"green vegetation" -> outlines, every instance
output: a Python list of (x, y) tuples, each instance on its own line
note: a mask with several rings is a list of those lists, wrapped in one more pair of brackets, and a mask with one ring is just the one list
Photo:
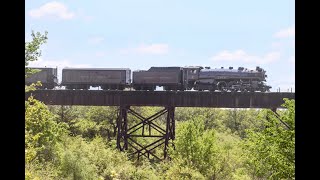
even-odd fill
[[(175, 116), (176, 122), (176, 129), (175, 150), (170, 147), (169, 152), (171, 160), (162, 162), (150, 161), (143, 157), (138, 161), (129, 159), (127, 153), (117, 151), (116, 146), (116, 127), (117, 107), (47, 106), (32, 97), (25, 102), (25, 179), (68, 179), (72, 180), (109, 179), (207, 179), (233, 179), (237, 180), (264, 179), (295, 179), (295, 100), (285, 99), (284, 108), (275, 113), (269, 110), (254, 110), (199, 108), (176, 108)], [(143, 116), (147, 117), (162, 109), (158, 107), (133, 107), (135, 111), (140, 112)], [(38, 33), (33, 38), (34, 44), (32, 51), (27, 52), (38, 52), (40, 45), (45, 42), (46, 37)], [(128, 116), (129, 126), (140, 121), (132, 116)], [(155, 121), (160, 127), (165, 127), (164, 116)], [(35, 53), (34, 57), (26, 54), (26, 63), (37, 58), (39, 54)], [(158, 148), (155, 153), (161, 157), (164, 149)], [(150, 139), (136, 138), (141, 143), (147, 143)], [(128, 152), (132, 151), (129, 146)], [(26, 86), (26, 90), (31, 88)]]
[[(34, 31), (33, 30), (31, 35), (33, 40), (30, 42), (26, 42), (25, 45), (25, 66), (28, 66), (30, 61), (37, 61), (38, 59), (41, 55), (40, 45), (46, 43), (47, 39), (47, 31), (43, 36), (40, 32), (34, 33)], [(26, 75), (26, 77), (31, 74), (33, 73), (32, 70), (26, 67), (25, 77)]]
[[(47, 31), (43, 36), (40, 32), (34, 33), (34, 31), (31, 32), (32, 40), (31, 42), (25, 42), (25, 77), (27, 77), (39, 71), (40, 70), (37, 70), (31, 69), (27, 67), (31, 61), (37, 61), (38, 59), (41, 55), (40, 45), (46, 43), (47, 39)], [(35, 90), (37, 86), (42, 86), (41, 82), (36, 82), (38, 83), (34, 83), (29, 86), (25, 86), (25, 92)]]
[(280, 112), (279, 116), (272, 112), (268, 112), (270, 117), (267, 122), (265, 119), (261, 119), (261, 121), (265, 121), (266, 128), (262, 129), (248, 129), (248, 138), (245, 139), (243, 144), (246, 157), (246, 162), (248, 166), (252, 171), (251, 173), (257, 176), (266, 177), (266, 176), (272, 179), (281, 179), (288, 178), (293, 179), (295, 174), (295, 124), (294, 120), (295, 116), (295, 108), (294, 101), (287, 100), (286, 98), (283, 106), (287, 108), (287, 110)]

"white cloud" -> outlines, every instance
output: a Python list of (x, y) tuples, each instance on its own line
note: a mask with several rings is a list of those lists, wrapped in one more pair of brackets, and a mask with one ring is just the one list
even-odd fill
[(279, 41), (273, 42), (271, 43), (271, 47), (276, 50), (283, 50), (288, 48), (292, 48), (295, 49), (295, 40), (293, 39), (294, 40), (289, 40)]
[(154, 54), (158, 55), (167, 54), (169, 50), (169, 48), (168, 44), (163, 44), (159, 43), (161, 44), (153, 44), (147, 45), (143, 44), (135, 48), (131, 48), (122, 50), (121, 52), (125, 54), (133, 53), (142, 54)]
[(30, 10), (28, 14), (32, 17), (35, 18), (39, 18), (47, 16), (55, 17), (67, 20), (67, 19), (71, 19), (75, 17), (75, 13), (72, 12), (68, 10), (68, 8), (62, 3), (55, 1), (51, 1), (53, 2), (49, 2), (36, 9), (34, 9)]
[(102, 37), (92, 37), (88, 39), (88, 43), (91, 44), (98, 44), (104, 41), (104, 38)]
[(236, 50), (232, 52), (232, 51), (225, 50), (223, 51), (218, 53), (210, 58), (213, 61), (223, 61), (236, 62), (234, 61), (249, 63), (254, 63), (265, 64), (273, 62), (279, 59), (280, 57), (280, 53), (278, 52), (272, 52), (268, 53), (263, 56), (259, 56), (251, 55), (246, 52), (242, 50)]
[(283, 29), (279, 31), (274, 34), (274, 37), (279, 38), (286, 38), (295, 37), (295, 27), (288, 27), (290, 28)]

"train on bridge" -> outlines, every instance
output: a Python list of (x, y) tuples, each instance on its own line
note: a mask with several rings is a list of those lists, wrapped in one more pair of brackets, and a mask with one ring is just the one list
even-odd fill
[(272, 87), (266, 84), (266, 71), (258, 66), (254, 69), (249, 69), (242, 67), (235, 69), (233, 67), (225, 68), (224, 67), (212, 69), (210, 67), (194, 66), (188, 66), (184, 67), (152, 67), (147, 70), (136, 70), (131, 73), (130, 68), (62, 68), (62, 79), (61, 83), (58, 83), (57, 68), (27, 67), (31, 69), (38, 69), (38, 73), (27, 75), (25, 82), (26, 86), (39, 81), (42, 83), (41, 89), (53, 89), (57, 87), (65, 87), (65, 89), (80, 89), (87, 90), (91, 87), (98, 87), (104, 90), (123, 90), (127, 88), (137, 90), (145, 90), (154, 91), (158, 85), (158, 87), (163, 87), (163, 90), (170, 91), (180, 91), (191, 90), (202, 91), (207, 90), (211, 91), (256, 92), (254, 91), (269, 92)]

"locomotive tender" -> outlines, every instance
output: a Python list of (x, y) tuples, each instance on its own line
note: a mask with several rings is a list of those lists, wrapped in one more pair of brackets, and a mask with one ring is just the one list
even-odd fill
[[(136, 90), (155, 90), (157, 86), (162, 86), (164, 90), (184, 91), (193, 89), (199, 91), (207, 90), (212, 91), (239, 91), (243, 92), (250, 91), (250, 92), (259, 91), (263, 92), (270, 91), (271, 86), (266, 85), (266, 71), (257, 66), (255, 70), (251, 70), (241, 67), (234, 69), (230, 66), (228, 70), (222, 67), (218, 69), (210, 69), (210, 67), (192, 66), (188, 66), (184, 67), (152, 67), (147, 70), (137, 70), (132, 72), (132, 81), (131, 78), (131, 70), (128, 68), (64, 68), (62, 71), (62, 81), (60, 86), (65, 86), (66, 89), (88, 89), (91, 87), (100, 87), (104, 90), (123, 90), (126, 88), (132, 88)], [(42, 80), (37, 72), (32, 78), (33, 81), (37, 81), (37, 76), (39, 81)], [(41, 88), (53, 89), (52, 85), (48, 86), (44, 86)], [(41, 74), (50, 74), (51, 72), (46, 70)], [(56, 68), (52, 68), (52, 72), (56, 72)], [(52, 81), (56, 81), (56, 79), (51, 79)], [(40, 70), (44, 68), (36, 68)], [(29, 78), (27, 82), (31, 82)], [(45, 82), (48, 82), (47, 78)], [(54, 86), (57, 86), (56, 82)]]
[(126, 87), (130, 86), (131, 78), (131, 70), (127, 68), (64, 68), (62, 71), (62, 80), (61, 85), (66, 87), (66, 89), (89, 89), (90, 86), (95, 87), (101, 87), (101, 89), (106, 90), (110, 89), (115, 90), (122, 90)]

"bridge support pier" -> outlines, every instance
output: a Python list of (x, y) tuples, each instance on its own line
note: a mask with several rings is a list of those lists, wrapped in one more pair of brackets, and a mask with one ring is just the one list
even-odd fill
[[(142, 156), (144, 156), (149, 159), (151, 158), (150, 155), (155, 158), (159, 160), (163, 160), (168, 158), (168, 149), (170, 142), (174, 148), (173, 140), (175, 139), (175, 124), (174, 115), (175, 107), (166, 107), (163, 109), (147, 118), (130, 108), (130, 106), (122, 106), (119, 108), (119, 112), (117, 120), (117, 147), (120, 151), (124, 151), (128, 150), (128, 146), (131, 147), (129, 156), (133, 159), (136, 155), (138, 159)], [(155, 124), (154, 120), (166, 114), (166, 127), (160, 127), (159, 125)], [(128, 124), (128, 114), (132, 115), (132, 116), (137, 118), (140, 122), (133, 124), (129, 127)], [(155, 154), (155, 149), (158, 147), (163, 147), (163, 158), (159, 158), (159, 153)], [(144, 144), (138, 140), (144, 138), (150, 138), (149, 144)], [(146, 128), (149, 132), (144, 132)]]
[(128, 138), (127, 134), (128, 128), (127, 114), (128, 112), (129, 106), (124, 106), (119, 108), (119, 112), (117, 120), (117, 149), (121, 150), (119, 151), (127, 150), (128, 148)]

